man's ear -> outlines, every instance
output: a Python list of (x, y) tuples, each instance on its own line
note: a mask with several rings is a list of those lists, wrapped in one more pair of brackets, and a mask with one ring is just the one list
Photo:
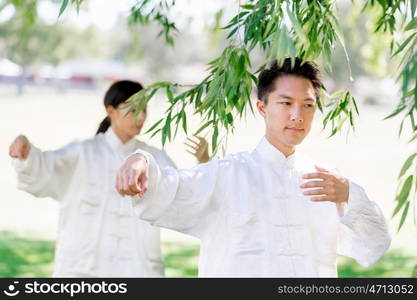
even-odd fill
[(260, 114), (265, 118), (265, 109), (266, 103), (263, 101), (258, 99), (256, 103), (257, 108)]

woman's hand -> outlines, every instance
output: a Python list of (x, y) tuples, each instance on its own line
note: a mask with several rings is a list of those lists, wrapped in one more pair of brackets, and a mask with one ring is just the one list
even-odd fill
[(204, 163), (208, 161), (209, 159), (208, 148), (208, 144), (206, 140), (202, 137), (198, 136), (194, 136), (195, 138), (194, 140), (188, 137), (187, 138), (187, 142), (185, 142), (185, 145), (189, 148), (185, 150), (196, 157), (199, 163)]

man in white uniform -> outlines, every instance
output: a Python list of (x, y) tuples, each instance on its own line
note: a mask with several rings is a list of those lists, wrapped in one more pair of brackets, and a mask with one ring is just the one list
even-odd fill
[(317, 106), (321, 84), (316, 65), (296, 59), (294, 67), (287, 58), (282, 65), (275, 64), (269, 69), (263, 70), (259, 76), (257, 108), (265, 120), (266, 132), (259, 144), (252, 152), (244, 152), (228, 156), (220, 160), (214, 160), (191, 169), (161, 168), (150, 153), (138, 150), (128, 158), (118, 173), (116, 187), (121, 195), (138, 195), (133, 198), (133, 206), (139, 216), (152, 224), (173, 229), (196, 237), (201, 240), (199, 276), (220, 277), (232, 276), (269, 277), (337, 277), (336, 254), (353, 257), (361, 265), (368, 266), (376, 262), (389, 248), (390, 240), (387, 223), (377, 204), (370, 201), (361, 187), (340, 175), (316, 166), (308, 159), (295, 152), (296, 145), (300, 144), (309, 132)]

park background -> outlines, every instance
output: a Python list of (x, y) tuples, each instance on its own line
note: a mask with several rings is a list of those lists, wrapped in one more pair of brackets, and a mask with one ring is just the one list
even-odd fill
[[(18, 12), (9, 1), (0, 0), (0, 171), (0, 277), (51, 277), (58, 218), (58, 205), (52, 198), (38, 199), (16, 189), (16, 180), (7, 149), (17, 135), (25, 134), (33, 144), (44, 150), (56, 149), (74, 140), (80, 140), (92, 137), (105, 114), (102, 102), (105, 90), (116, 79), (133, 79), (147, 85), (156, 80), (173, 80), (186, 84), (194, 84), (206, 76), (206, 63), (220, 54), (225, 44), (225, 34), (218, 28), (235, 14), (239, 1), (212, 1), (178, 0), (173, 15), (178, 24), (179, 31), (176, 36), (174, 46), (168, 46), (162, 38), (155, 38), (159, 30), (153, 25), (131, 28), (125, 23), (132, 1), (105, 1), (93, 0), (83, 3), (78, 14), (74, 8), (68, 8), (58, 20), (61, 1), (40, 0), (34, 1), (37, 12), (36, 31), (24, 47), (19, 46), (19, 31), (21, 27)], [(360, 6), (350, 1), (337, 1), (342, 24), (351, 61), (353, 82), (349, 78), (348, 68), (341, 49), (335, 49), (333, 60), (333, 73), (323, 76), (329, 92), (349, 88), (359, 104), (360, 115), (354, 132), (338, 134), (329, 139), (329, 132), (321, 130), (323, 115), (318, 111), (311, 134), (297, 150), (308, 154), (320, 164), (337, 168), (343, 174), (365, 187), (369, 198), (380, 205), (389, 223), (393, 239), (390, 249), (379, 262), (368, 268), (361, 267), (352, 260), (339, 257), (339, 277), (410, 277), (417, 262), (417, 228), (410, 214), (401, 231), (397, 232), (399, 218), (390, 218), (394, 209), (398, 174), (404, 161), (413, 150), (405, 138), (398, 138), (399, 119), (382, 120), (395, 109), (400, 95), (392, 68), (388, 62), (387, 44), (383, 38), (366, 40), (363, 33), (370, 25), (367, 16), (360, 16)], [(197, 275), (199, 243), (196, 239), (164, 229), (162, 233), (162, 246), (167, 277), (191, 277)], [(249, 113), (245, 118), (236, 122), (236, 130), (229, 138), (226, 153), (250, 150), (256, 146), (264, 132), (263, 121), (259, 115)], [(165, 150), (180, 168), (193, 167), (196, 159), (185, 151), (185, 135), (180, 131), (174, 141), (165, 145)], [(148, 104), (148, 118), (144, 132), (165, 113), (167, 105), (163, 95), (158, 95)], [(160, 136), (140, 135), (139, 139), (161, 148)], [(198, 128), (200, 120), (189, 113), (191, 127)], [(223, 14), (212, 18), (219, 8), (224, 8)], [(371, 51), (376, 46), (380, 48), (379, 52)], [(263, 60), (261, 54), (254, 61)]]

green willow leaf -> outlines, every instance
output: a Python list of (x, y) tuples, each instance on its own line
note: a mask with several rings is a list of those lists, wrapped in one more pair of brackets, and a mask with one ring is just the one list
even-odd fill
[[(414, 17), (416, 16), (417, 5), (417, 1), (415, 0), (411, 0), (411, 16)], [(416, 267), (417, 269), (417, 264)]]
[(211, 120), (207, 122), (203, 125), (196, 131), (194, 135), (198, 135), (200, 133), (211, 124), (213, 124), (213, 120)]
[(238, 31), (239, 27), (237, 25), (228, 35), (226, 38), (229, 39), (231, 37)]
[[(335, 7), (333, 1), (309, 1), (301, 3), (289, 1), (261, 0), (246, 2), (240, 9), (244, 10), (237, 13), (222, 30), (230, 35), (227, 40), (228, 44), (220, 56), (209, 62), (208, 67), (209, 75), (194, 87), (180, 93), (175, 90), (173, 83), (158, 83), (153, 86), (148, 86), (140, 97), (147, 103), (152, 96), (153, 89), (164, 91), (170, 104), (166, 114), (172, 113), (173, 119), (168, 122), (160, 122), (153, 130), (160, 130), (164, 143), (172, 138), (170, 125), (174, 126), (172, 131), (174, 137), (179, 127), (186, 131), (186, 115), (180, 112), (191, 105), (194, 114), (201, 118), (201, 125), (197, 131), (206, 130), (210, 133), (213, 141), (214, 130), (217, 126), (217, 135), (225, 128), (225, 137), (233, 131), (237, 116), (241, 118), (246, 116), (248, 106), (254, 114), (251, 98), (251, 94), (253, 87), (257, 82), (256, 74), (267, 65), (262, 65), (255, 73), (251, 72), (251, 51), (256, 47), (264, 51), (268, 58), (282, 60), (290, 56), (293, 62), (296, 56), (312, 60), (323, 56), (329, 66), (335, 44), (338, 40), (345, 47), (340, 26), (334, 15)], [(319, 109), (325, 112), (326, 117), (323, 123), (324, 127), (331, 125), (332, 135), (341, 130), (346, 124), (354, 129), (355, 116), (359, 113), (354, 98), (346, 91), (343, 99), (338, 98), (329, 105), (322, 106), (322, 101), (318, 103)], [(171, 7), (163, 1), (154, 1), (145, 0), (137, 2), (131, 14), (132, 18), (136, 23), (155, 21), (163, 23), (165, 27), (161, 34), (167, 38), (169, 30), (174, 29), (175, 25), (167, 19), (165, 14), (160, 8)], [(243, 34), (243, 43), (236, 45), (238, 41), (235, 37), (238, 32)], [(139, 99), (135, 99), (132, 103), (138, 104)]]
[(417, 17), (414, 17), (407, 25), (404, 30), (406, 31), (410, 30), (415, 29), (417, 28)]
[(151, 136), (151, 138), (155, 136), (157, 134), (162, 131), (162, 128), (159, 128), (159, 129), (153, 132)]
[(392, 113), (388, 116), (383, 119), (385, 120), (391, 118), (397, 115), (404, 110), (407, 106), (406, 105), (402, 105), (399, 107)]
[(166, 88), (166, 93), (169, 101), (172, 102), (173, 98), (174, 98), (173, 93), (171, 89), (171, 86), (168, 85)]
[(402, 227), (405, 221), (408, 211), (410, 202), (407, 202), (407, 203), (403, 211), (403, 214), (402, 214), (398, 229), (397, 232), (398, 230), (399, 232)]
[(181, 112), (182, 118), (182, 126), (185, 133), (187, 134), (187, 117), (184, 110)]
[(413, 39), (416, 35), (417, 33), (414, 33), (408, 37), (398, 48), (394, 54), (392, 54), (393, 58), (395, 56), (404, 50), (404, 49)]
[(403, 165), (403, 166), (399, 174), (398, 179), (400, 179), (410, 167), (414, 160), (417, 155), (417, 153), (413, 153), (415, 154), (410, 155)]
[(161, 119), (152, 125), (150, 129), (149, 129), (144, 133), (146, 134), (153, 131), (164, 119), (163, 118)]
[(304, 31), (295, 14), (290, 10), (289, 6), (287, 6), (286, 12), (290, 19), (294, 29), (300, 39), (302, 43), (307, 43), (308, 39)]
[(359, 111), (356, 101), (354, 97), (351, 97), (353, 105), (354, 105), (355, 110), (357, 114), (358, 115), (359, 115)]
[(417, 137), (417, 132), (415, 133), (414, 133), (412, 137), (408, 142), (409, 143), (413, 142)]
[(70, 0), (63, 0), (60, 8), (58, 18), (60, 17), (65, 10), (68, 5), (69, 1)]
[(354, 122), (352, 113), (353, 112), (349, 111), (349, 120), (350, 124), (354, 130), (355, 126), (354, 128)]
[(254, 7), (256, 6), (247, 4), (245, 5), (241, 5), (241, 9), (242, 8), (250, 10), (254, 9)]
[(392, 218), (396, 216), (397, 214), (401, 209), (408, 201), (401, 201), (403, 202), (398, 202), (397, 205), (394, 210), (392, 216)]
[(217, 146), (218, 132), (219, 134), (218, 129), (218, 128), (215, 124), (214, 129), (214, 131), (212, 137), (212, 151), (215, 152), (217, 148), (218, 144)]
[(397, 201), (401, 203), (401, 202), (405, 202), (408, 198), (409, 194), (411, 190), (412, 182), (414, 177), (413, 175), (409, 175), (405, 181), (403, 185), (400, 193), (397, 197)]

